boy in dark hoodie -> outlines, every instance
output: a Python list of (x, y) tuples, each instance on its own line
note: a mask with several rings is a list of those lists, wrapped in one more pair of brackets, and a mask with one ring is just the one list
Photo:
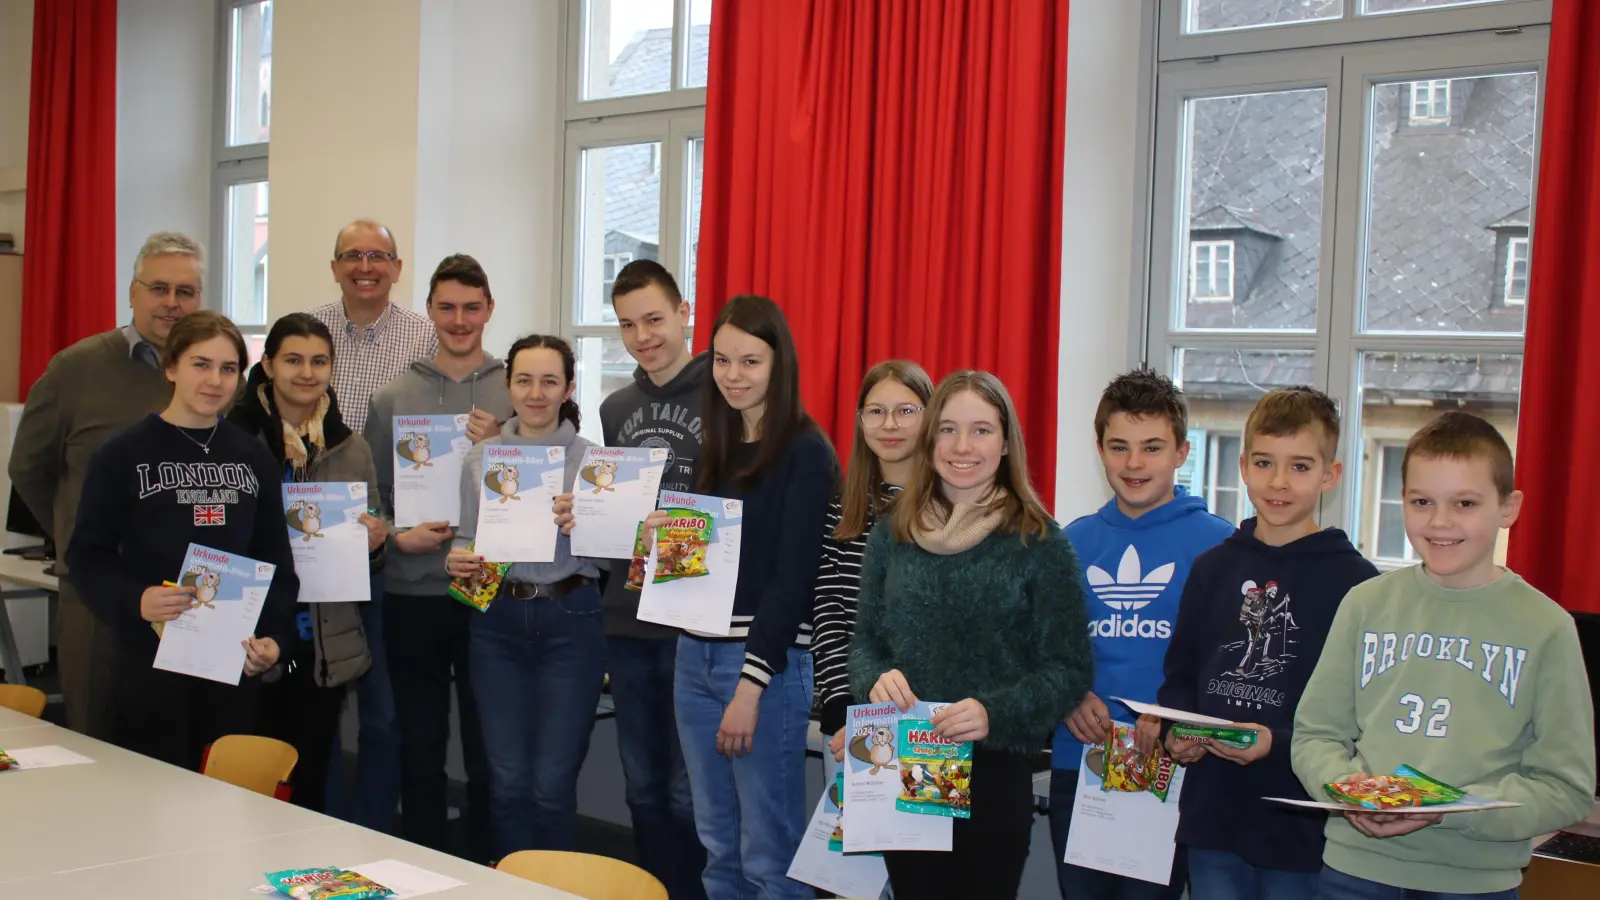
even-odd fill
[(1341, 428), (1337, 408), (1328, 396), (1307, 386), (1272, 391), (1260, 399), (1246, 421), (1241, 475), (1256, 516), (1243, 522), (1237, 532), (1195, 561), (1183, 593), (1157, 702), (1172, 708), (1230, 720), (1256, 732), (1255, 745), (1241, 750), (1215, 743), (1195, 743), (1167, 734), (1166, 747), (1187, 769), (1181, 796), (1177, 841), (1186, 847), (1193, 900), (1294, 900), (1315, 895), (1322, 863), (1324, 814), (1264, 801), (1265, 796), (1307, 799), (1290, 760), (1292, 725), (1297, 705), (1319, 657), (1339, 604), (1350, 589), (1378, 573), (1338, 528), (1319, 529), (1315, 517), (1320, 498), (1338, 483), (1342, 466), (1335, 458)]
[[(467, 824), (471, 848), (488, 847), (488, 776), (480, 726), (467, 671), (468, 626), (474, 611), (448, 597), (449, 578), (445, 562), (455, 530), (446, 522), (426, 522), (404, 530), (392, 528), (386, 566), (384, 639), (389, 659), (400, 739), (402, 834), (409, 841), (445, 851), (447, 813), (445, 760), (448, 745), (451, 683), (455, 683), (468, 788)], [(510, 419), (513, 413), (503, 362), (483, 351), (483, 334), (494, 307), (485, 271), (473, 257), (457, 254), (442, 260), (431, 278), (427, 309), (437, 331), (439, 350), (432, 359), (415, 361), (405, 373), (373, 394), (363, 434), (374, 451), (377, 483), (384, 510), (394, 511), (394, 415), (473, 414), (468, 434), (476, 442), (499, 432), (495, 422)]]
[[(1090, 611), (1089, 629), (1095, 656), (1094, 688), (1054, 732), (1050, 816), (1060, 890), (1065, 900), (1174, 900), (1182, 895), (1186, 872), (1181, 854), (1176, 855), (1168, 885), (1161, 885), (1064, 863), (1084, 743), (1103, 743), (1113, 720), (1134, 721), (1134, 714), (1112, 696), (1152, 703), (1161, 682), (1161, 669), (1191, 562), (1231, 533), (1230, 523), (1208, 512), (1204, 501), (1175, 484), (1176, 472), (1188, 459), (1187, 409), (1181, 392), (1169, 379), (1145, 368), (1120, 375), (1104, 390), (1095, 418), (1097, 447), (1114, 496), (1098, 513), (1077, 519), (1064, 529), (1079, 557)], [(1140, 746), (1152, 750), (1159, 738), (1159, 723), (1152, 719), (1139, 722)]]

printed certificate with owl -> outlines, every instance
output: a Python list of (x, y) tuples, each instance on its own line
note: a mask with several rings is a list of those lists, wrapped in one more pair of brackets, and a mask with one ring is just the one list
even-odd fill
[[(460, 524), (460, 483), (462, 463), (473, 444), (467, 434), (468, 414), (454, 415), (397, 415), (393, 422), (394, 445), (387, 451), (393, 455), (393, 484), (395, 525), (402, 529), (428, 522), (444, 521), (453, 527)], [(385, 452), (383, 448), (373, 448), (376, 453)]]
[(277, 566), (272, 564), (191, 543), (174, 584), (196, 588), (190, 609), (164, 625), (153, 667), (236, 686), (240, 681), (245, 660), (244, 642), (253, 635)]
[(304, 482), (283, 484), (282, 489), (287, 531), (300, 584), (299, 602), (365, 602), (371, 599), (370, 588), (367, 527), (359, 520), (368, 509), (368, 486), (362, 482)]
[(730, 632), (740, 559), (743, 513), (742, 501), (686, 492), (662, 491), (658, 501), (661, 508), (670, 511), (673, 517), (646, 542), (648, 548), (637, 619), (708, 635), (725, 636)]
[[(903, 713), (894, 703), (854, 705), (846, 709), (846, 745), (844, 763), (843, 848), (846, 853), (894, 850), (949, 851), (953, 835), (950, 814), (927, 815), (924, 810), (910, 811), (902, 801), (907, 796), (917, 797), (924, 781), (939, 787), (946, 811), (951, 806), (944, 784), (930, 774), (931, 753), (915, 753), (918, 745), (911, 739), (917, 730), (906, 725), (925, 724), (947, 703), (920, 701)], [(970, 744), (953, 744), (940, 750), (960, 751), (948, 755), (964, 758), (962, 789), (971, 776)]]
[(565, 463), (565, 447), (484, 444), (482, 474), (478, 486), (478, 508), (475, 537), (475, 551), (487, 561), (503, 563), (548, 563), (554, 561), (558, 532), (551, 510), (556, 496), (561, 492)]
[(585, 451), (578, 478), (573, 486), (575, 522), (572, 533), (572, 552), (578, 556), (607, 559), (626, 559), (632, 554), (638, 524), (656, 508), (660, 484), (670, 452), (666, 447), (614, 448), (591, 446)]

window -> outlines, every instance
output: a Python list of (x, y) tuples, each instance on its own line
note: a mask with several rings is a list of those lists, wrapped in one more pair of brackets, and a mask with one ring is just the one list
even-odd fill
[(1526, 303), (1528, 292), (1530, 257), (1530, 240), (1526, 237), (1512, 237), (1507, 240), (1506, 263), (1503, 298), (1506, 305), (1522, 305)]
[(1232, 241), (1193, 242), (1191, 249), (1190, 292), (1195, 302), (1224, 302), (1233, 300), (1233, 265), (1234, 245)]
[[(1155, 100), (1145, 359), (1180, 382), (1189, 401), (1191, 425), (1207, 434), (1206, 460), (1192, 478), (1217, 514), (1242, 518), (1250, 514), (1232, 462), (1246, 415), (1263, 392), (1304, 383), (1330, 393), (1344, 412), (1340, 453), (1346, 473), (1321, 504), (1319, 523), (1346, 529), (1363, 553), (1400, 564), (1408, 557), (1393, 454), (1419, 427), (1446, 409), (1463, 409), (1487, 419), (1515, 446), (1530, 255), (1529, 230), (1550, 5), (1532, 0), (1448, 4), (1403, 0), (1345, 0), (1341, 3), (1190, 0), (1162, 5)], [(1438, 127), (1401, 137), (1419, 119)]]
[(1423, 126), (1449, 124), (1450, 118), (1451, 94), (1451, 81), (1447, 79), (1412, 82), (1410, 86), (1410, 106), (1409, 121), (1412, 126)]
[(218, 132), (214, 143), (213, 208), (207, 295), (210, 305), (229, 316), (250, 337), (264, 332), (269, 323), (269, 271), (268, 252), (269, 188), (267, 178), (270, 126), (273, 2), (267, 0), (219, 0), (218, 60), (226, 65), (226, 77), (219, 80), (217, 99)]
[(698, 239), (706, 79), (712, 0), (568, 0), (569, 97), (565, 98), (565, 195), (559, 232), (563, 237), (561, 331), (572, 340), (578, 359), (578, 395), (587, 437), (598, 438), (598, 406), (605, 395), (631, 381), (635, 365), (620, 337), (610, 299), (611, 287), (620, 268), (637, 259), (659, 260), (675, 277), (686, 300), (693, 301), (694, 258)]

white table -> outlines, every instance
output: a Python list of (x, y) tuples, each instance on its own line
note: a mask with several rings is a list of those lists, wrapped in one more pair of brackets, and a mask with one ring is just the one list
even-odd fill
[(12, 583), (22, 587), (0, 589), (0, 666), (4, 667), (6, 680), (15, 684), (25, 684), (20, 654), (5, 600), (34, 596), (41, 592), (56, 593), (59, 589), (58, 578), (44, 573), (49, 563), (24, 559), (19, 556), (0, 554), (0, 582)]
[(0, 842), (0, 896), (36, 899), (113, 896), (121, 900), (212, 900), (232, 897), (256, 900), (250, 889), (265, 882), (265, 872), (323, 865), (354, 865), (392, 858), (468, 883), (438, 895), (445, 900), (576, 900), (570, 894), (511, 877), (477, 865), (188, 772), (11, 711), (0, 709), (0, 749), (58, 745), (96, 760), (91, 764), (37, 770), (0, 772), (0, 808), (6, 811), (7, 832)]

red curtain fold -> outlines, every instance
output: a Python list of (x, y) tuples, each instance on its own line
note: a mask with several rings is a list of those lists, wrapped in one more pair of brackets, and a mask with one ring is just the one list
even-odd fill
[(1600, 5), (1586, 0), (1556, 0), (1553, 10), (1539, 166), (1539, 184), (1518, 431), (1519, 456), (1517, 482), (1525, 497), (1521, 515), (1510, 536), (1509, 566), (1570, 611), (1600, 614), (1600, 569), (1594, 564), (1600, 544), (1588, 513), (1600, 504), (1600, 387), (1600, 331)]
[(784, 307), (798, 342), (805, 403), (841, 449), (849, 446), (860, 379), (872, 364), (895, 356), (919, 361), (936, 379), (956, 369), (981, 368), (998, 374), (1013, 394), (1027, 441), (1033, 482), (1048, 505), (1054, 494), (1062, 188), (1068, 5), (1067, 0), (882, 0), (789, 0), (720, 6), (712, 28), (697, 293), (697, 350), (709, 346), (711, 323), (729, 297), (743, 292), (767, 295)]
[(35, 4), (25, 214), (22, 329), (26, 337), (20, 352), (20, 387), (24, 397), (55, 353), (84, 337), (115, 325), (115, 186), (117, 66), (117, 0), (52, 0)]

